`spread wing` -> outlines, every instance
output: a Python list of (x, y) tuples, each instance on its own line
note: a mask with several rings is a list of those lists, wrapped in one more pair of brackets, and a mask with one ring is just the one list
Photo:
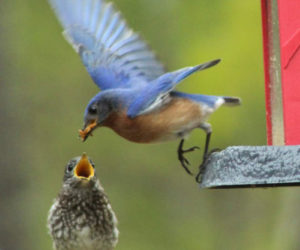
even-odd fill
[(167, 73), (154, 80), (151, 85), (147, 87), (144, 91), (133, 100), (128, 109), (127, 113), (128, 117), (133, 118), (141, 114), (147, 113), (159, 108), (163, 105), (170, 100), (169, 96), (171, 92), (176, 86), (178, 84), (187, 77), (194, 73), (211, 67), (219, 63), (220, 59), (215, 60), (211, 61), (192, 67), (188, 67), (172, 72)]
[(66, 38), (80, 56), (82, 61), (93, 80), (102, 90), (114, 88), (127, 88), (132, 87), (136, 84), (144, 83), (152, 80), (158, 77), (164, 73), (163, 65), (156, 59), (154, 54), (149, 49), (145, 42), (140, 39), (139, 35), (133, 32), (127, 25), (125, 21), (118, 12), (114, 9), (113, 5), (102, 0), (49, 0), (54, 10), (64, 29), (64, 34)]

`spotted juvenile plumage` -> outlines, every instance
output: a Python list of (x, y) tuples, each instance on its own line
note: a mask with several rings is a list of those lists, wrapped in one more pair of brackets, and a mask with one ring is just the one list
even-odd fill
[(93, 163), (84, 155), (81, 157), (77, 157), (69, 161), (65, 169), (64, 179), (62, 188), (59, 194), (49, 212), (48, 221), (48, 226), (50, 234), (53, 240), (53, 247), (57, 250), (112, 250), (117, 243), (118, 237), (117, 220), (107, 197), (99, 181), (96, 177)]

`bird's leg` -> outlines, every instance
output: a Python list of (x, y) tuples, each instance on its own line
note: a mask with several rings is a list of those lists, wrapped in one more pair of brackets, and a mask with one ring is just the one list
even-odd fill
[(200, 128), (204, 130), (206, 133), (205, 147), (204, 150), (203, 158), (202, 162), (199, 167), (199, 171), (196, 177), (196, 181), (199, 183), (201, 182), (204, 171), (205, 173), (206, 164), (208, 159), (211, 154), (212, 153), (216, 151), (214, 150), (213, 149), (210, 153), (209, 150), (209, 145), (212, 132), (211, 125), (208, 123), (205, 123), (201, 124)]
[(196, 181), (199, 183), (201, 182), (203, 174), (204, 173), (206, 168), (206, 164), (208, 157), (210, 154), (208, 152), (209, 145), (211, 134), (211, 132), (208, 132), (206, 135), (205, 148), (203, 156), (203, 158), (202, 162), (199, 167), (199, 171), (196, 177)]
[(180, 143), (178, 147), (177, 154), (178, 152), (178, 158), (182, 166), (188, 174), (193, 175), (191, 171), (188, 169), (187, 165), (190, 165), (189, 161), (184, 157), (184, 154), (190, 152), (194, 151), (195, 149), (199, 149), (199, 147), (195, 146), (185, 150), (183, 149), (184, 139), (181, 139)]

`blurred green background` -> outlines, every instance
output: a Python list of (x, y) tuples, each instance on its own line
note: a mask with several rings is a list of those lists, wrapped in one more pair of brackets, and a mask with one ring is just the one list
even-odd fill
[[(300, 199), (295, 188), (247, 190), (200, 190), (193, 178), (187, 175), (177, 162), (176, 149), (179, 142), (151, 145), (136, 144), (126, 141), (107, 129), (100, 129), (85, 143), (80, 142), (77, 131), (83, 124), (83, 112), (87, 103), (98, 91), (82, 65), (79, 58), (62, 36), (60, 26), (47, 2), (38, 0), (1, 1), (0, 10), (0, 105), (1, 124), (0, 209), (0, 250), (52, 250), (52, 242), (47, 232), (46, 221), (48, 211), (61, 186), (64, 166), (69, 159), (86, 151), (96, 164), (97, 172), (108, 195), (119, 220), (120, 237), (117, 250), (208, 249), (300, 249), (298, 212)], [(230, 145), (266, 145), (263, 68), (260, 5), (260, 1), (216, 0), (116, 0), (115, 4), (122, 12), (131, 26), (142, 34), (170, 70), (222, 57), (222, 63), (215, 67), (192, 76), (179, 86), (180, 90), (193, 93), (240, 96), (244, 104), (237, 108), (221, 108), (210, 119), (214, 130), (211, 146), (224, 148)], [(204, 145), (204, 133), (200, 130), (192, 133), (185, 146)], [(195, 172), (202, 156), (198, 152), (189, 155)]]

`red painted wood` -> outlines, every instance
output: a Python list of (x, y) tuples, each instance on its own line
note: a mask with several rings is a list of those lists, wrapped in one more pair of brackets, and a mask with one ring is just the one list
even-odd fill
[(270, 13), (268, 13), (268, 0), (261, 0), (262, 17), (263, 35), (263, 40), (264, 60), (265, 81), (265, 88), (266, 108), (266, 113), (267, 133), (267, 141), (269, 145), (272, 145), (272, 126), (271, 117), (272, 113), (271, 113), (270, 92), (270, 73), (269, 68), (270, 64), (269, 59), (269, 44), (268, 23), (268, 17)]
[(285, 144), (292, 145), (300, 144), (300, 0), (278, 0), (279, 20), (280, 37), (281, 57), (282, 92), (283, 100), (284, 120), (285, 140)]
[(282, 59), (283, 67), (286, 69), (289, 65), (289, 64), (297, 53), (299, 48), (300, 48), (300, 30), (299, 28), (290, 40), (289, 40), (283, 45), (282, 50), (283, 54), (282, 52), (283, 57)]

